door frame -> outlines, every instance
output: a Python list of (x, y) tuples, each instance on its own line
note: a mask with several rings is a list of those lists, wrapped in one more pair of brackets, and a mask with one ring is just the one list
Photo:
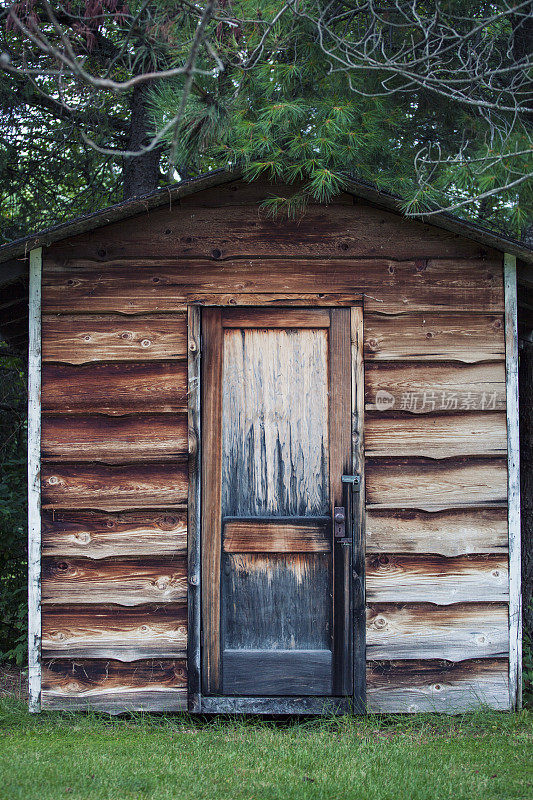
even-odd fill
[[(331, 308), (346, 307), (350, 309), (352, 474), (360, 474), (360, 491), (353, 494), (354, 541), (351, 569), (353, 580), (351, 591), (353, 600), (351, 629), (352, 637), (352, 675), (353, 695), (326, 697), (244, 697), (204, 695), (202, 691), (202, 606), (201, 583), (202, 561), (201, 545), (202, 513), (202, 480), (209, 480), (210, 463), (202, 464), (201, 429), (202, 407), (202, 370), (207, 375), (214, 365), (202, 364), (202, 306), (225, 308), (236, 305), (236, 297), (210, 296), (207, 303), (188, 305), (188, 418), (189, 442), (188, 533), (188, 643), (187, 648), (188, 708), (191, 713), (319, 714), (330, 713), (363, 713), (366, 708), (366, 674), (364, 546), (365, 542), (364, 465), (364, 373), (363, 350), (363, 304), (361, 295), (339, 297), (304, 295), (262, 295), (256, 298), (243, 297), (240, 304), (250, 307), (264, 307), (279, 308), (284, 306), (306, 308), (327, 307)], [(210, 378), (216, 382), (221, 377), (214, 373)], [(215, 407), (207, 410), (210, 415), (218, 412)], [(216, 560), (216, 553), (211, 553), (211, 560)]]

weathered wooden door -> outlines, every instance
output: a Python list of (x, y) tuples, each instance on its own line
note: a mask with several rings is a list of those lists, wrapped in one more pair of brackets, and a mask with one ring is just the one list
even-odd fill
[(354, 688), (352, 586), (358, 554), (353, 552), (352, 530), (333, 524), (334, 509), (344, 509), (346, 497), (355, 488), (341, 478), (352, 473), (352, 352), (349, 308), (230, 308), (212, 308), (202, 311), (202, 670), (204, 695), (273, 697), (351, 696)]

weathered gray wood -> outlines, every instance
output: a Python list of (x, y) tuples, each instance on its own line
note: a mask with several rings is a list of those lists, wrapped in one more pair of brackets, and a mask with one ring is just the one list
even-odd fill
[(149, 511), (133, 511), (117, 514), (87, 511), (56, 511), (42, 512), (42, 551), (44, 556), (79, 556), (96, 559), (121, 556), (166, 556), (170, 559), (187, 551), (187, 526), (185, 513), (171, 510)]
[(412, 458), (366, 458), (366, 493), (367, 503), (399, 508), (446, 508), (484, 503), (505, 503), (507, 496), (507, 469), (506, 458), (461, 458), (437, 460)]
[(48, 604), (43, 607), (42, 629), (42, 658), (111, 659), (128, 662), (152, 658), (185, 658), (187, 651), (187, 604), (183, 602), (179, 604), (161, 604), (136, 607), (76, 605), (65, 606)]
[(365, 365), (366, 411), (393, 412), (402, 411), (414, 414), (433, 414), (438, 413), (459, 414), (469, 411), (483, 412), (505, 411), (506, 405), (505, 376), (505, 365), (503, 361), (474, 364), (431, 362), (370, 362)]
[(330, 555), (314, 553), (268, 554), (248, 553), (244, 554), (225, 554), (223, 564), (222, 596), (223, 610), (223, 636), (225, 649), (256, 649), (260, 650), (281, 649), (313, 650), (331, 648), (330, 611), (329, 599), (331, 591), (330, 566)]
[(139, 712), (168, 714), (182, 712), (187, 710), (187, 691), (186, 687), (179, 688), (117, 689), (113, 691), (96, 689), (79, 694), (68, 695), (52, 690), (43, 690), (42, 707), (47, 710), (82, 711), (95, 711), (112, 715), (118, 715)]
[(98, 561), (80, 558), (59, 558), (43, 558), (42, 571), (42, 603), (69, 603), (92, 604), (99, 605), (113, 603), (125, 606), (132, 606), (150, 603), (177, 603), (187, 599), (187, 584), (186, 563), (183, 557), (171, 559), (151, 558), (133, 559), (106, 559)]
[(199, 308), (189, 307), (188, 312), (188, 425), (189, 447), (188, 522), (188, 639), (187, 653), (188, 673), (188, 711), (193, 712), (200, 712), (201, 704), (201, 480), (200, 469), (201, 447), (201, 387), (200, 383), (201, 367), (201, 313)]
[(332, 695), (332, 653), (330, 649), (316, 650), (278, 650), (223, 650), (223, 693), (231, 695), (269, 696), (300, 695)]
[(418, 313), (390, 316), (374, 314), (365, 314), (365, 359), (377, 361), (397, 361), (406, 359), (416, 361), (458, 361), (468, 363), (503, 360), (505, 352), (504, 323), (502, 315), (454, 313)]
[(509, 612), (510, 636), (509, 681), (510, 702), (512, 708), (520, 708), (522, 699), (522, 625), (521, 580), (521, 533), (520, 510), (520, 469), (519, 456), (520, 452), (519, 431), (517, 299), (516, 257), (506, 253), (504, 257), (506, 371), (507, 403), (508, 489), (509, 563)]
[(41, 674), (40, 657), (41, 635), (41, 510), (40, 475), (41, 413), (40, 399), (41, 389), (41, 283), (42, 249), (38, 248), (30, 251), (29, 316), (28, 402), (28, 606), (28, 662), (29, 706), (30, 712), (39, 712), (41, 705)]
[(379, 713), (416, 713), (423, 712), (460, 713), (473, 710), (483, 705), (502, 710), (509, 709), (507, 660), (480, 659), (453, 664), (443, 661), (399, 661), (380, 664), (370, 662), (367, 672), (367, 698), (369, 711)]
[(507, 508), (503, 506), (499, 508), (450, 509), (443, 511), (425, 511), (405, 509), (384, 510), (368, 509), (366, 516), (366, 553), (433, 553), (445, 556), (454, 556), (481, 553), (506, 553), (508, 545), (507, 520)]
[(456, 456), (505, 455), (507, 451), (506, 418), (504, 412), (486, 413), (471, 412), (460, 414), (403, 414), (397, 416), (368, 414), (366, 419), (365, 448), (366, 456), (407, 456), (437, 458), (448, 458)]
[(506, 556), (490, 555), (462, 556), (451, 558), (434, 555), (405, 555), (383, 554), (367, 556), (366, 575), (366, 585), (367, 599), (369, 603), (382, 602), (430, 602), (441, 605), (470, 601), (483, 602), (508, 602), (508, 564)]
[(291, 714), (314, 715), (348, 714), (354, 712), (353, 701), (351, 697), (247, 697), (202, 697), (201, 712), (207, 714), (244, 714), (287, 715)]
[(509, 651), (508, 620), (508, 608), (506, 603), (469, 603), (446, 606), (437, 606), (431, 603), (391, 604), (373, 604), (367, 608), (367, 659), (374, 660), (422, 659), (443, 659), (449, 661), (460, 661), (472, 658), (506, 658)]
[(225, 518), (223, 532), (223, 550), (228, 553), (252, 553), (329, 552), (331, 551), (331, 517), (274, 517), (268, 518), (252, 517), (245, 519), (237, 519)]
[(222, 512), (224, 516), (321, 516), (329, 513), (327, 360), (328, 340), (327, 330), (224, 330), (224, 355), (222, 449)]

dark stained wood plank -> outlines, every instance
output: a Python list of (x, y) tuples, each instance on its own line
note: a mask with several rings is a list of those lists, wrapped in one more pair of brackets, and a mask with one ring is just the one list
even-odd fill
[(42, 707), (49, 709), (89, 708), (110, 713), (132, 710), (159, 712), (168, 712), (185, 710), (187, 706), (186, 661), (171, 659), (154, 659), (129, 663), (107, 660), (82, 660), (60, 659), (43, 663), (42, 692)]
[(170, 463), (129, 464), (121, 465), (43, 463), (41, 471), (42, 501), (44, 508), (85, 509), (116, 511), (151, 507), (162, 508), (185, 504), (187, 500), (187, 463), (177, 460)]
[(223, 650), (223, 694), (248, 696), (319, 695), (332, 695), (332, 654), (329, 649), (317, 650)]
[(82, 558), (62, 557), (48, 557), (42, 561), (42, 602), (62, 604), (68, 603), (93, 604), (99, 605), (111, 603), (127, 606), (132, 606), (150, 603), (175, 603), (185, 601), (187, 596), (187, 576), (186, 561), (182, 556), (172, 559), (152, 558), (144, 557), (140, 559), (107, 559), (96, 561)]
[(369, 710), (376, 713), (414, 713), (423, 712), (460, 713), (475, 709), (483, 705), (502, 710), (509, 710), (509, 699), (507, 659), (481, 659), (451, 664), (444, 661), (399, 661), (380, 663), (370, 662), (367, 671), (367, 697)]
[(326, 309), (306, 309), (302, 310), (294, 309), (288, 309), (227, 308), (222, 313), (222, 328), (328, 328), (330, 324), (330, 312)]
[(188, 449), (187, 415), (183, 412), (168, 414), (140, 414), (109, 416), (99, 414), (87, 415), (43, 414), (41, 432), (41, 454), (43, 459), (59, 461), (96, 461), (112, 463), (159, 460), (182, 456), (186, 458)]
[(454, 360), (469, 363), (504, 359), (505, 348), (503, 319), (501, 315), (445, 313), (433, 314), (412, 313), (399, 316), (389, 316), (373, 314), (365, 314), (365, 338), (364, 351), (366, 360), (387, 360), (392, 361), (406, 359), (417, 361), (449, 361)]
[(42, 326), (42, 361), (53, 361), (75, 364), (80, 364), (96, 361), (138, 361), (180, 359), (186, 357), (187, 338), (185, 314), (165, 315), (152, 315), (145, 317), (127, 317), (116, 315), (79, 315), (66, 316), (44, 316)]
[(307, 650), (330, 649), (331, 641), (329, 596), (331, 592), (330, 566), (331, 558), (329, 554), (306, 553), (288, 554), (241, 554), (224, 554), (222, 587), (224, 648), (234, 650), (249, 649), (266, 650), (289, 649)]
[(223, 334), (220, 309), (215, 308), (202, 311), (202, 362), (201, 366), (202, 450), (201, 552), (203, 656), (202, 664), (203, 676), (203, 693), (217, 693), (220, 689), (221, 678), (220, 673), (221, 650), (220, 635), (221, 504), (222, 456), (222, 388)]
[[(332, 309), (329, 337), (329, 408), (329, 471), (330, 513), (334, 513), (335, 507), (346, 507), (345, 489), (342, 479), (342, 474), (353, 474), (352, 443), (352, 362), (351, 309)], [(350, 521), (348, 517), (346, 538), (352, 542), (334, 542), (333, 553), (333, 669), (333, 694), (352, 695), (354, 687), (353, 664), (353, 604), (352, 581), (353, 540)], [(351, 514), (347, 508), (346, 515)]]
[(187, 525), (185, 512), (176, 512), (171, 510), (127, 512), (116, 514), (79, 510), (81, 511), (42, 511), (42, 553), (46, 556), (71, 556), (97, 559), (121, 556), (157, 556), (170, 558), (187, 553)]
[[(180, 207), (225, 207), (233, 205), (242, 205), (253, 204), (257, 206), (265, 200), (273, 196), (290, 197), (302, 188), (300, 183), (287, 184), (273, 183), (269, 181), (259, 179), (251, 182), (237, 181), (213, 188), (194, 193), (180, 199)], [(350, 193), (342, 192), (331, 199), (329, 205), (353, 205), (354, 199)], [(310, 204), (317, 203), (310, 197)]]
[[(328, 447), (328, 331), (319, 329), (309, 330), (226, 330), (224, 334), (224, 374), (222, 386), (222, 513), (226, 516), (323, 516), (331, 513), (329, 501)], [(339, 313), (349, 316), (349, 309), (339, 309)]]
[(471, 505), (488, 502), (506, 503), (507, 494), (507, 474), (506, 459), (498, 458), (459, 458), (439, 461), (430, 459), (406, 458), (368, 458), (366, 464), (366, 496), (368, 504), (383, 504), (396, 507), (424, 509), (430, 507), (448, 508), (459, 505)]
[(449, 558), (437, 555), (374, 554), (367, 556), (366, 571), (366, 594), (368, 603), (404, 603), (429, 602), (441, 605), (471, 601), (482, 602), (505, 602), (508, 598), (508, 559), (506, 555), (474, 555)]
[(353, 473), (359, 476), (359, 490), (352, 495), (354, 520), (352, 565), (353, 619), (353, 685), (354, 711), (362, 713), (366, 710), (366, 679), (365, 670), (366, 648), (366, 630), (365, 565), (366, 531), (365, 496), (366, 492), (365, 463), (365, 411), (364, 407), (365, 367), (363, 355), (364, 329), (363, 309), (351, 308), (351, 361), (352, 445)]
[(331, 518), (296, 517), (263, 519), (258, 517), (245, 519), (225, 519), (223, 529), (223, 548), (226, 553), (254, 553), (331, 552)]
[(378, 411), (382, 413), (400, 411), (416, 414), (452, 413), (505, 411), (506, 404), (505, 389), (505, 365), (503, 361), (490, 363), (473, 364), (451, 363), (377, 362), (367, 361), (365, 368), (365, 405), (367, 411)]
[(452, 509), (444, 511), (394, 510), (377, 510), (370, 508), (366, 515), (366, 553), (433, 553), (445, 556), (452, 556), (483, 553), (506, 553), (508, 545), (507, 520), (507, 511), (506, 507), (496, 508), (482, 508), (474, 507), (470, 509)]
[(438, 607), (430, 603), (394, 604), (371, 604), (367, 610), (367, 658), (371, 660), (422, 659), (444, 659), (450, 661), (460, 661), (473, 658), (506, 658), (509, 652), (508, 607), (507, 603), (468, 603)]
[(46, 313), (71, 313), (74, 308), (78, 312), (136, 314), (150, 312), (184, 311), (187, 304), (196, 303), (212, 305), (303, 305), (314, 306), (355, 305), (364, 292), (366, 311), (384, 314), (401, 314), (414, 311), (504, 312), (501, 254), (495, 260), (449, 259), (399, 261), (396, 257), (363, 259), (321, 258), (312, 253), (303, 258), (253, 258), (226, 260), (188, 258), (182, 261), (162, 257), (152, 248), (132, 263), (128, 258), (99, 261), (84, 257), (46, 261), (43, 279), (43, 308)]
[(505, 412), (485, 413), (471, 412), (460, 414), (452, 414), (416, 415), (399, 412), (396, 416), (368, 414), (366, 419), (365, 436), (365, 451), (367, 456), (413, 456), (439, 459), (457, 456), (505, 456), (507, 452), (507, 429)]
[(201, 463), (200, 459), (201, 447), (201, 309), (190, 307), (188, 313), (188, 434), (189, 438), (187, 519), (188, 535), (187, 547), (188, 553), (188, 632), (187, 655), (188, 679), (188, 710), (192, 713), (199, 713), (201, 709), (201, 532)]
[(43, 632), (42, 645), (42, 658), (111, 659), (127, 662), (151, 658), (185, 658), (187, 645), (187, 604), (183, 602), (179, 604), (168, 604), (127, 608), (116, 606), (66, 606), (44, 605), (42, 619)]
[(149, 411), (153, 413), (185, 410), (187, 406), (187, 374), (186, 361), (172, 361), (91, 363), (83, 365), (44, 363), (42, 373), (42, 408), (44, 412), (52, 411), (56, 413), (79, 412), (96, 412), (110, 414), (118, 414)]
[(149, 225), (135, 217), (108, 225), (97, 230), (55, 243), (48, 254), (58, 260), (80, 256), (102, 262), (119, 258), (143, 259), (148, 252), (157, 253), (159, 258), (252, 258), (257, 256), (374, 258), (389, 257), (397, 259), (456, 258), (493, 258), (495, 252), (470, 240), (419, 221), (407, 220), (400, 215), (368, 205), (359, 204), (352, 206), (310, 206), (303, 218), (275, 220), (259, 214), (256, 206), (250, 205), (215, 208), (160, 208), (151, 210)]

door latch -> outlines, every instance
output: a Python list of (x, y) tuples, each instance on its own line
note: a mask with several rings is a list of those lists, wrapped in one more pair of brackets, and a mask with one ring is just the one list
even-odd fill
[(343, 484), (347, 484), (351, 485), (352, 491), (359, 491), (361, 483), (361, 475), (342, 475), (341, 480)]
[(345, 509), (343, 505), (338, 507), (334, 507), (334, 535), (335, 539), (341, 539), (345, 537), (346, 529), (346, 518)]

